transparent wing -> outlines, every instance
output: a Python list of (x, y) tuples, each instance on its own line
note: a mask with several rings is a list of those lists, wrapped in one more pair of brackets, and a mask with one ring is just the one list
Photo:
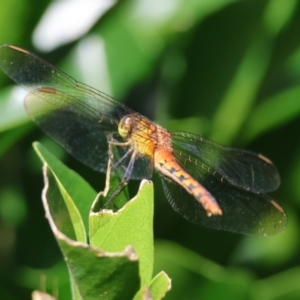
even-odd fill
[(164, 191), (168, 200), (175, 211), (191, 222), (203, 226), (214, 229), (250, 235), (254, 234), (263, 235), (273, 235), (284, 231), (287, 224), (287, 218), (283, 209), (271, 198), (264, 194), (259, 194), (248, 192), (227, 184), (221, 184), (215, 177), (208, 175), (205, 180), (201, 183), (206, 189), (210, 191), (217, 201), (224, 215), (220, 216), (214, 216), (208, 217), (206, 212), (198, 202), (179, 185), (172, 182), (165, 177), (161, 177)]
[(41, 88), (50, 88), (68, 96), (69, 101), (77, 108), (83, 109), (82, 114), (93, 116), (96, 122), (104, 116), (108, 119), (119, 120), (123, 116), (134, 111), (107, 95), (89, 86), (77, 81), (70, 76), (34, 54), (20, 48), (10, 45), (5, 45), (0, 47), (0, 55), (1, 59), (0, 64), (1, 69), (13, 80), (25, 89), (31, 92)]
[(221, 181), (226, 182), (241, 189), (254, 192), (266, 192), (274, 190), (280, 185), (280, 176), (274, 164), (267, 158), (260, 154), (249, 151), (225, 147), (199, 136), (184, 132), (172, 132), (172, 139), (174, 150), (173, 154), (181, 164), (185, 167), (186, 162), (188, 162), (189, 168), (193, 169), (193, 173), (205, 174), (209, 173)]
[(223, 212), (223, 216), (214, 216), (208, 217), (206, 212), (198, 202), (179, 185), (172, 182), (164, 177), (161, 177), (165, 193), (174, 210), (190, 221), (210, 228), (245, 234), (251, 234), (272, 235), (283, 231), (286, 226), (287, 222), (286, 214), (281, 206), (271, 198), (263, 193), (265, 191), (276, 189), (280, 182), (278, 172), (272, 163), (267, 158), (260, 158), (260, 156), (252, 152), (228, 148), (204, 139), (201, 137), (181, 132), (172, 132), (172, 139), (174, 148), (173, 153), (182, 168), (208, 190), (215, 198)]
[[(125, 115), (133, 113), (131, 109), (107, 95), (89, 86), (79, 82), (39, 57), (23, 49), (9, 45), (0, 46), (0, 68), (13, 80), (30, 92), (25, 99), (25, 107), (29, 115), (43, 130), (75, 158), (97, 171), (106, 172), (108, 156), (108, 146), (107, 135), (113, 133), (117, 133), (119, 120)], [(150, 158), (138, 157), (131, 175), (131, 179), (151, 178), (152, 172)], [(123, 176), (130, 158), (129, 156), (119, 168), (112, 170), (112, 175)], [(116, 147), (114, 160), (118, 161), (128, 151), (128, 147)]]
[(108, 146), (106, 134), (113, 130), (117, 130), (117, 126), (114, 127), (106, 121), (99, 122), (89, 114), (85, 113), (82, 109), (76, 107), (76, 103), (68, 103), (72, 100), (68, 95), (57, 92), (55, 94), (42, 92), (37, 90), (28, 94), (25, 100), (25, 105), (26, 109), (33, 119), (40, 127), (44, 131), (66, 150), (69, 153), (77, 159), (97, 171), (106, 172), (108, 156)]

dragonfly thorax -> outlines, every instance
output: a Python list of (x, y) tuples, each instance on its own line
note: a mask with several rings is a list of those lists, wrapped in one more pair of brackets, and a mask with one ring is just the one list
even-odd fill
[(138, 114), (132, 113), (134, 114), (129, 114), (123, 117), (120, 121), (118, 127), (118, 131), (121, 137), (125, 140), (130, 143), (135, 152), (141, 155), (147, 155), (152, 156), (155, 148), (157, 144), (157, 140), (156, 135), (157, 128), (150, 120), (145, 117)]

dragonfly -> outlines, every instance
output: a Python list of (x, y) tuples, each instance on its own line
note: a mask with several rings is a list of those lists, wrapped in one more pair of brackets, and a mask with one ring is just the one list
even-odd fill
[(121, 179), (120, 184), (114, 194), (115, 198), (130, 180), (151, 179), (155, 170), (160, 175), (165, 195), (174, 210), (191, 222), (209, 228), (249, 235), (253, 234), (267, 236), (283, 232), (287, 224), (287, 216), (281, 205), (265, 193), (275, 190), (280, 185), (280, 177), (277, 169), (271, 160), (261, 154), (245, 150), (226, 147), (195, 134), (178, 131), (169, 131), (102, 92), (78, 81), (31, 52), (13, 45), (2, 45), (0, 49), (0, 67), (10, 78), (29, 92), (24, 101), (25, 108), (34, 122), (70, 154), (84, 164), (99, 172), (108, 173)]

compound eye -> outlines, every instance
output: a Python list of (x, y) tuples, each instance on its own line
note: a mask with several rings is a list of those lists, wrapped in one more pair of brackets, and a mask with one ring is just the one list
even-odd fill
[(124, 138), (126, 138), (129, 134), (131, 130), (132, 123), (132, 119), (129, 117), (123, 117), (120, 122), (118, 127), (118, 131), (120, 135)]

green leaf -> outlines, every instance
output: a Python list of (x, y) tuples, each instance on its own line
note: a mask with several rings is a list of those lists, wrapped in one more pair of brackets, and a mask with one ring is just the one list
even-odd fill
[(116, 213), (110, 210), (103, 210), (97, 213), (90, 213), (90, 242), (92, 246), (95, 246), (106, 251), (122, 251), (125, 247), (129, 245), (133, 246), (139, 258), (140, 264), (140, 273), (142, 286), (149, 284), (152, 277), (153, 267), (153, 255), (154, 250), (153, 241), (153, 184), (147, 181), (142, 181), (138, 194)]
[(171, 289), (171, 280), (166, 273), (162, 271), (153, 278), (149, 286), (152, 297), (156, 300), (164, 298), (165, 294)]
[[(83, 223), (84, 214), (77, 206), (84, 201), (86, 196), (93, 198), (96, 194), (85, 181), (80, 178), (75, 172), (69, 170), (51, 154), (40, 143), (34, 143), (34, 148), (43, 162), (50, 165), (44, 168), (45, 184), (43, 195), (43, 201), (47, 217), (67, 263), (71, 276), (73, 295), (74, 299), (85, 299), (87, 294), (92, 299), (97, 299), (97, 295), (103, 295), (104, 291), (109, 291), (107, 299), (113, 299), (112, 295), (117, 295), (129, 293), (131, 299), (139, 288), (140, 280), (138, 270), (140, 270), (140, 275), (143, 285), (150, 284), (153, 267), (153, 187), (146, 181), (142, 182), (139, 194), (116, 213), (109, 210), (104, 210), (98, 213), (91, 213), (90, 220), (90, 235), (91, 247), (86, 244), (85, 230)], [(82, 207), (86, 214), (92, 201), (88, 201), (89, 205)], [(94, 273), (98, 275), (92, 275), (95, 280), (95, 284), (88, 278)], [(137, 256), (130, 244), (135, 247), (140, 261), (140, 265)], [(116, 277), (117, 283), (113, 280), (111, 276)], [(96, 261), (102, 257), (101, 263)], [(85, 195), (78, 193), (86, 191)]]
[(163, 299), (168, 291), (171, 289), (171, 280), (166, 273), (162, 271), (153, 278), (149, 286), (150, 287), (145, 286), (141, 288), (137, 294), (135, 295), (134, 300), (152, 299), (155, 300)]
[[(89, 184), (76, 173), (68, 168), (58, 160), (44, 147), (39, 143), (35, 142), (33, 146), (35, 150), (42, 162), (46, 163), (54, 174), (58, 182), (68, 204), (68, 210), (72, 218), (76, 223), (79, 227), (81, 222), (86, 229), (82, 228), (82, 232), (78, 233), (79, 236), (81, 236), (87, 232), (88, 228), (88, 216), (91, 204), (93, 200), (96, 196), (96, 193)], [(86, 236), (85, 238), (82, 242), (86, 241)]]
[(139, 287), (138, 264), (137, 258), (132, 248), (128, 248), (122, 252), (118, 253), (107, 253), (93, 247), (87, 247), (87, 245), (61, 239), (60, 238), (59, 244), (67, 260), (68, 266), (82, 299), (115, 299), (121, 295), (125, 299), (131, 299)]
[(145, 286), (141, 288), (137, 293), (133, 299), (134, 300), (139, 300), (150, 299), (152, 300), (153, 298), (148, 287), (146, 286)]
[(123, 295), (125, 299), (131, 299), (138, 289), (140, 281), (138, 273), (138, 262), (136, 254), (131, 247), (127, 247), (124, 251), (115, 253), (108, 253), (82, 242), (75, 241), (77, 229), (72, 223), (74, 218), (68, 210), (70, 206), (74, 209), (74, 204), (71, 205), (72, 199), (66, 194), (61, 182), (58, 181), (56, 176), (48, 166), (44, 164), (44, 173), (45, 187), (43, 191), (43, 203), (48, 221), (62, 251), (71, 276), (71, 282), (73, 293), (73, 299), (110, 299), (114, 299), (118, 296)]

